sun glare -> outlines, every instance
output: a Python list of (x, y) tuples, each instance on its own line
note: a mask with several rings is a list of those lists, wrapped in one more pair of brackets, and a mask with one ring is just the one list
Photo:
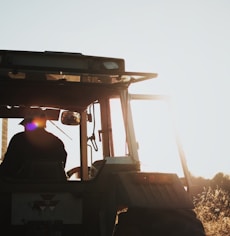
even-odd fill
[(167, 102), (163, 101), (156, 100), (138, 101), (132, 101), (132, 103), (134, 114), (134, 122), (139, 149), (139, 155), (141, 163), (141, 167), (143, 171), (152, 171), (159, 172), (176, 173), (180, 176), (184, 176), (180, 159), (177, 140), (172, 118)]

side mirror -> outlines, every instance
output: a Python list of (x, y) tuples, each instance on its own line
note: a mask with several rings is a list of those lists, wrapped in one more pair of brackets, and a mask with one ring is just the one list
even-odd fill
[(61, 123), (67, 125), (79, 125), (81, 120), (80, 113), (76, 112), (67, 111), (63, 111), (61, 115)]

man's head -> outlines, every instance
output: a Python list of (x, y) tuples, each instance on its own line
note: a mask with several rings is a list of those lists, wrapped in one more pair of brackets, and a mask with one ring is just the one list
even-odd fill
[(46, 117), (43, 115), (35, 115), (37, 116), (29, 117), (25, 117), (19, 124), (23, 125), (24, 126), (26, 130), (30, 130), (30, 131), (34, 130), (38, 128), (45, 128), (46, 126)]

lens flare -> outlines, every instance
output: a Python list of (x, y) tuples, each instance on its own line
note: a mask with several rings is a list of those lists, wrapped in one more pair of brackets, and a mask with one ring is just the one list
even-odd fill
[(25, 125), (26, 130), (31, 131), (32, 131), (40, 127), (44, 127), (45, 123), (45, 121), (41, 119), (36, 119), (30, 122)]
[(25, 126), (26, 130), (32, 131), (36, 129), (38, 127), (36, 123), (34, 122), (30, 122), (32, 123), (27, 123)]

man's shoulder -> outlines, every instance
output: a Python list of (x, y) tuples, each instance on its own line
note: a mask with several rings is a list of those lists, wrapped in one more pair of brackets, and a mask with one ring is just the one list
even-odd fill
[(20, 143), (25, 142), (26, 138), (25, 132), (20, 132), (15, 134), (14, 134), (10, 140), (10, 144), (12, 145), (12, 144), (16, 145), (16, 143), (20, 145)]
[(12, 138), (16, 138), (20, 137), (25, 136), (25, 132), (23, 131), (15, 134), (14, 134)]
[(60, 138), (52, 133), (46, 130), (44, 130), (45, 134), (51, 138), (53, 138), (55, 140), (62, 142)]

